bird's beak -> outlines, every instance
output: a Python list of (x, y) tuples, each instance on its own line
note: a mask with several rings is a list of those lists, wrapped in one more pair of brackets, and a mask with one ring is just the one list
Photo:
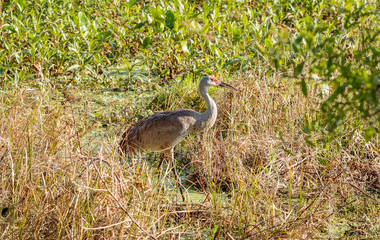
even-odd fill
[(224, 87), (228, 87), (237, 91), (238, 90), (234, 87), (226, 83), (220, 81), (219, 87), (220, 86)]

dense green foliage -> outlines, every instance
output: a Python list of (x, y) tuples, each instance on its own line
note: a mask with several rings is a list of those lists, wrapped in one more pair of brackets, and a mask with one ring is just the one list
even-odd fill
[(236, 71), (247, 71), (258, 65), (281, 72), (286, 76), (298, 78), (303, 92), (307, 95), (309, 85), (325, 83), (322, 87), (330, 86), (332, 93), (322, 107), (330, 127), (335, 128), (346, 115), (352, 113), (356, 116), (370, 120), (371, 126), (367, 131), (369, 137), (378, 130), (379, 116), (379, 36), (379, 6), (377, 1), (258, 1), (254, 2), (238, 1), (213, 1), (207, 2), (185, 1), (32, 1), (3, 1), (0, 25), (0, 81), (3, 86), (31, 85), (44, 87), (52, 85), (64, 88), (68, 84), (99, 87), (112, 85), (109, 75), (111, 66), (122, 66), (128, 77), (115, 85), (127, 86), (139, 81), (173, 79), (181, 76), (217, 73), (230, 74)]
[(279, 70), (294, 69), (293, 77), (300, 79), (300, 84), (303, 92), (307, 97), (307, 82), (319, 80), (331, 86), (331, 94), (321, 107), (326, 116), (325, 122), (331, 130), (339, 126), (339, 121), (343, 120), (352, 113), (358, 114), (355, 119), (369, 119), (371, 126), (367, 129), (366, 136), (368, 140), (378, 129), (380, 117), (379, 113), (380, 85), (380, 21), (379, 6), (376, 2), (372, 4), (363, 1), (355, 3), (348, 1), (337, 4), (320, 2), (309, 7), (303, 17), (297, 17), (297, 15), (302, 16), (302, 11), (296, 11), (293, 22), (294, 29), (287, 28), (283, 36), (272, 50), (272, 59)]

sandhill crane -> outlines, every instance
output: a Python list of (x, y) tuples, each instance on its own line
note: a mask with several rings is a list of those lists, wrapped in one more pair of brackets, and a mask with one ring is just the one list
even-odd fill
[(176, 171), (175, 165), (174, 150), (175, 145), (185, 138), (189, 134), (210, 128), (214, 125), (217, 115), (217, 106), (213, 99), (209, 96), (208, 91), (209, 87), (215, 86), (228, 87), (237, 90), (237, 89), (230, 85), (218, 80), (213, 76), (205, 76), (199, 83), (199, 91), (207, 106), (207, 110), (203, 113), (199, 113), (195, 111), (187, 109), (181, 109), (159, 112), (147, 117), (131, 126), (125, 131), (119, 144), (121, 151), (125, 153), (129, 152), (132, 153), (140, 152), (142, 150), (156, 152), (170, 150), (173, 167), (173, 170), (178, 182), (183, 201), (185, 200), (182, 190), (182, 185), (179, 177)]

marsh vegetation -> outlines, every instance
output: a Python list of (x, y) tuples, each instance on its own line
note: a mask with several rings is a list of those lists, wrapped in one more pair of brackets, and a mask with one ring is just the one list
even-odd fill
[[(96, 1), (0, 0), (0, 239), (248, 239), (379, 238), (380, 161), (379, 124), (380, 21), (378, 1), (164, 1)], [(202, 112), (206, 107), (197, 92), (198, 80), (205, 75), (214, 75), (238, 88), (238, 92), (209, 89), (219, 108), (217, 121), (212, 129), (204, 133), (190, 136), (176, 147), (177, 168), (186, 183), (189, 193), (187, 201), (182, 202), (170, 175), (166, 175), (167, 181), (158, 178), (157, 161), (166, 155), (146, 153), (132, 165), (129, 159), (120, 159), (117, 148), (122, 133), (127, 126), (157, 111), (186, 108)]]

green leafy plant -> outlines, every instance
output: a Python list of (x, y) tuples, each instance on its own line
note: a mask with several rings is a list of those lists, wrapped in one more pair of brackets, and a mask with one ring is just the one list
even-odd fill
[[(362, 119), (366, 123), (366, 139), (368, 140), (378, 131), (380, 117), (379, 113), (380, 55), (378, 50), (380, 47), (379, 43), (380, 29), (378, 25), (379, 15), (376, 6), (363, 3), (357, 6), (348, 5), (336, 12), (331, 8), (323, 9), (322, 18), (315, 18), (311, 16), (307, 16), (299, 22), (297, 29), (292, 35), (281, 36), (279, 43), (274, 46), (270, 57), (278, 70), (288, 72), (288, 69), (293, 69), (293, 77), (299, 79), (302, 92), (307, 96), (309, 90), (307, 86), (312, 82), (322, 82), (328, 84), (331, 89), (331, 93), (321, 106), (325, 118), (323, 123), (331, 130), (335, 129), (350, 116), (358, 120)], [(345, 17), (332, 18), (332, 14)]]

